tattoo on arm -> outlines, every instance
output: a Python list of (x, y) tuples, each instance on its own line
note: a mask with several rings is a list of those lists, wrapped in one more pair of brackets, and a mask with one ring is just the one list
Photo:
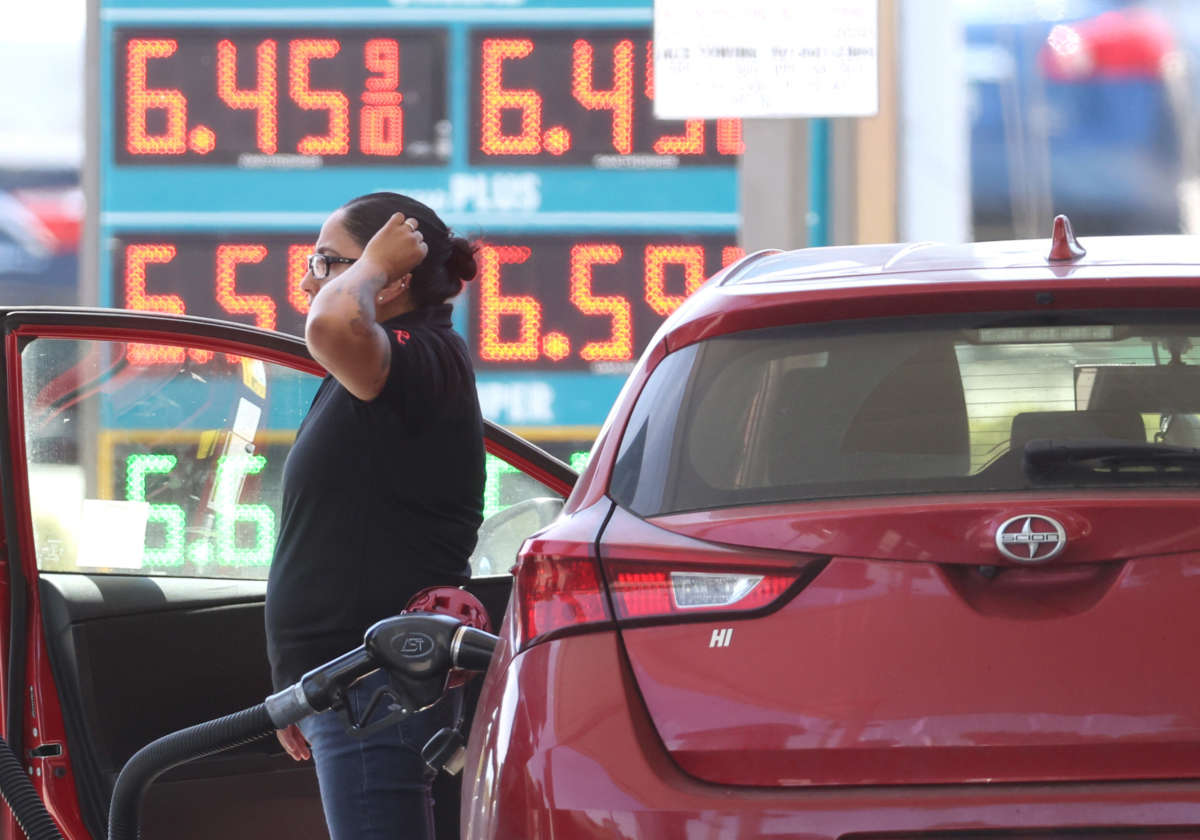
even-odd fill
[(351, 333), (358, 337), (364, 337), (369, 334), (374, 321), (371, 312), (371, 292), (365, 288), (359, 287), (347, 289), (340, 288), (333, 290), (337, 295), (349, 297), (351, 307), (348, 327)]

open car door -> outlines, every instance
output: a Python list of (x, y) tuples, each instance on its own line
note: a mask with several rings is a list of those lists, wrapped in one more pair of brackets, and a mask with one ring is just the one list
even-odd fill
[[(220, 321), (103, 310), (20, 309), (0, 312), (3, 321), (4, 433), (0, 452), (7, 591), (0, 596), (4, 736), (25, 762), (37, 788), (68, 839), (104, 838), (112, 784), (123, 763), (139, 748), (163, 734), (253, 705), (271, 693), (263, 627), (263, 603), (279, 512), (282, 468), (295, 434), (323, 374), (299, 339)], [(312, 764), (292, 762), (273, 738), (263, 740), (171, 770), (152, 786), (144, 802), (142, 837), (153, 840), (327, 837)], [(488, 470), (485, 515), (469, 588), (484, 601), (497, 627), (511, 590), (510, 569), (522, 539), (555, 517), (576, 476), (566, 465), (497, 427), (487, 423)], [(439, 836), (457, 837), (457, 782), (443, 775), (437, 785)], [(6, 817), (8, 836), (19, 837), (19, 829)]]

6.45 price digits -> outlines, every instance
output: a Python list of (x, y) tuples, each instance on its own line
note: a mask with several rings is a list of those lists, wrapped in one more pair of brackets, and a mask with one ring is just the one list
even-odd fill
[[(477, 306), (477, 355), (482, 363), (561, 363), (573, 358), (588, 365), (605, 362), (631, 362), (650, 333), (716, 270), (742, 257), (742, 250), (733, 245), (647, 241), (621, 236), (618, 241), (543, 243), (536, 246), (485, 244), (476, 256), (480, 267)], [(505, 278), (519, 272), (526, 280), (521, 291), (505, 290)], [(708, 263), (715, 255), (720, 257), (717, 266)], [(559, 265), (565, 256), (565, 273)], [(557, 328), (543, 329), (548, 322)]]
[[(438, 89), (444, 79), (438, 62), (445, 63), (442, 39), (424, 35), (398, 39), (360, 35), (278, 38), (265, 33), (221, 37), (217, 31), (203, 29), (176, 37), (129, 36), (123, 43), (125, 132), (119, 151), (130, 163), (158, 157), (241, 161), (241, 154), (275, 155), (280, 152), (339, 161), (375, 162), (382, 158), (410, 157), (408, 107), (416, 107), (417, 158), (434, 154), (436, 125), (444, 119), (444, 92)], [(420, 91), (410, 103), (405, 93), (415, 87)], [(196, 72), (197, 67), (213, 67), (211, 74)]]

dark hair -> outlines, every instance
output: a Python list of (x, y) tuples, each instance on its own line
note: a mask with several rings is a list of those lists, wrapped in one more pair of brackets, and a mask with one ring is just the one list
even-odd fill
[(453, 235), (434, 211), (425, 204), (402, 194), (391, 192), (376, 192), (352, 199), (343, 205), (343, 227), (362, 247), (397, 212), (416, 219), (428, 250), (427, 256), (413, 272), (409, 290), (414, 302), (418, 307), (440, 304), (460, 293), (463, 282), (472, 280), (477, 274), (475, 255), (478, 247), (464, 238)]

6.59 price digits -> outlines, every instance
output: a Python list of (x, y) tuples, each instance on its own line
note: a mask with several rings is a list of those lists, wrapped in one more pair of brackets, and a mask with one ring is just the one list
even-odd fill
[(631, 363), (663, 318), (670, 314), (715, 271), (739, 258), (743, 252), (724, 237), (694, 237), (684, 242), (634, 236), (617, 236), (589, 241), (571, 241), (564, 237), (531, 238), (528, 244), (485, 244), (477, 255), (479, 266), (473, 336), (479, 362), (486, 366), (590, 367), (599, 363)]
[(683, 162), (728, 163), (743, 151), (740, 119), (723, 119), (708, 123), (702, 120), (658, 121), (652, 115), (654, 92), (653, 48), (645, 33), (624, 37), (598, 32), (582, 38), (571, 32), (541, 32), (530, 35), (477, 34), (472, 41), (478, 69), (474, 98), (472, 164), (520, 157), (538, 158), (539, 162), (590, 162), (598, 166), (621, 166), (633, 156), (659, 157), (675, 166)]
[(444, 87), (445, 44), (440, 31), (387, 38), (356, 35), (279, 38), (267, 33), (243, 32), (232, 38), (204, 29), (169, 35), (127, 35), (120, 41), (125, 119), (117, 153), (121, 162), (148, 162), (163, 158), (193, 162), (253, 164), (243, 156), (288, 154), (322, 158), (326, 162), (375, 162), (402, 157), (409, 163), (448, 156)]
[[(313, 251), (313, 242), (285, 236), (261, 237), (251, 241), (223, 241), (203, 236), (177, 236), (170, 240), (117, 242), (115, 276), (119, 285), (113, 305), (135, 310), (214, 317), (248, 323), (261, 328), (302, 334), (309, 303), (299, 286), (307, 269), (306, 256)], [(214, 356), (211, 351), (153, 344), (130, 343), (126, 351), (128, 362), (139, 365), (178, 364), (189, 354), (194, 361), (207, 362)]]

